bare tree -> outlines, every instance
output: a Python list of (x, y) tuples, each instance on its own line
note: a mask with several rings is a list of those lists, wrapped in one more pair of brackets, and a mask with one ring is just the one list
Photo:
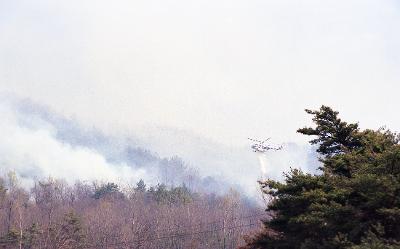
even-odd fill
[[(154, 249), (177, 248), (191, 248), (195, 249), (212, 248), (222, 248), (233, 249), (243, 244), (242, 236), (257, 228), (261, 210), (256, 205), (250, 204), (236, 191), (232, 190), (223, 195), (218, 195), (202, 192), (195, 192), (185, 185), (169, 186), (160, 184), (156, 186), (148, 187), (143, 181), (131, 188), (121, 190), (117, 184), (113, 183), (96, 184), (81, 182), (70, 185), (61, 180), (49, 179), (42, 181), (37, 181), (30, 192), (9, 183), (0, 184), (0, 232), (0, 248), (39, 248), (43, 249), (58, 248), (68, 249), (73, 248), (130, 248)], [(254, 219), (249, 221), (249, 217)]]

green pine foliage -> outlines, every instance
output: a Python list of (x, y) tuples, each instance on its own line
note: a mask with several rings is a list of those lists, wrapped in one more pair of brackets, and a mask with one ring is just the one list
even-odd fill
[(142, 193), (146, 192), (146, 185), (143, 179), (140, 179), (139, 182), (137, 182), (135, 190), (137, 192)]
[(38, 224), (34, 223), (24, 232), (23, 237), (23, 248), (25, 249), (29, 249), (37, 247), (37, 238), (40, 234), (39, 228)]
[(166, 184), (159, 184), (155, 187), (150, 187), (149, 191), (146, 193), (159, 204), (167, 204), (171, 205), (180, 204), (186, 204), (191, 202), (193, 198), (193, 193), (183, 184), (182, 186), (167, 188)]
[(319, 146), (317, 150), (320, 154), (322, 164), (320, 174), (309, 174), (295, 168), (285, 174), (284, 182), (269, 180), (261, 183), (264, 193), (273, 197), (273, 201), (269, 203), (267, 210), (273, 214), (273, 218), (264, 222), (265, 228), (263, 232), (251, 238), (246, 239), (248, 244), (245, 248), (307, 249), (316, 248), (328, 249), (341, 248), (361, 249), (368, 248), (400, 248), (400, 153), (399, 136), (386, 129), (360, 131), (358, 124), (349, 124), (338, 119), (338, 113), (327, 106), (322, 106), (318, 111), (305, 110), (313, 116), (316, 127), (308, 127), (297, 130), (303, 134), (317, 137), (309, 142)]
[(99, 187), (96, 188), (93, 197), (96, 199), (100, 199), (106, 197), (114, 196), (118, 196), (121, 197), (122, 195), (122, 194), (119, 189), (119, 187), (117, 184), (113, 183), (106, 183), (108, 184), (103, 184)]
[(75, 213), (71, 211), (72, 212), (65, 213), (63, 221), (61, 225), (60, 239), (63, 245), (68, 248), (75, 248), (77, 249), (82, 248), (86, 248), (86, 236), (84, 233), (83, 228), (80, 217), (75, 214)]
[(18, 244), (19, 240), (19, 235), (20, 237), (18, 230), (14, 229), (10, 229), (7, 234), (1, 237), (0, 238), (0, 248), (16, 248)]

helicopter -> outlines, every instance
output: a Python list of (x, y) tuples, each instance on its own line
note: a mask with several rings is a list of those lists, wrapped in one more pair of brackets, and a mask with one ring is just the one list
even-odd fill
[(265, 153), (270, 150), (274, 150), (277, 151), (282, 149), (283, 147), (282, 145), (278, 147), (274, 147), (264, 144), (271, 138), (268, 138), (264, 140), (260, 140), (249, 138), (248, 139), (253, 142), (254, 142), (252, 146), (251, 147), (255, 153), (256, 152)]

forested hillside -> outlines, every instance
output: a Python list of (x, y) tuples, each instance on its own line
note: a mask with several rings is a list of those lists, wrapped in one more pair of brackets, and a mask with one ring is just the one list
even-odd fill
[(232, 190), (221, 196), (213, 194), (191, 192), (186, 186), (170, 187), (163, 185), (148, 187), (142, 179), (133, 187), (121, 189), (116, 183), (108, 183), (100, 184), (79, 182), (71, 186), (60, 180), (49, 179), (45, 181), (37, 181), (32, 189), (28, 191), (20, 187), (15, 175), (11, 171), (5, 179), (1, 179), (0, 190), (0, 248), (41, 248), (45, 249), (64, 248), (138, 248), (147, 249), (156, 248), (160, 249), (171, 248), (236, 248), (243, 244), (242, 236), (261, 227), (259, 220), (266, 216), (264, 212)]
[[(191, 190), (199, 192), (212, 192), (220, 194), (225, 192), (231, 187), (240, 188), (247, 193), (252, 192), (240, 185), (244, 183), (255, 187), (254, 180), (259, 176), (257, 171), (241, 180), (241, 172), (248, 160), (255, 169), (259, 167), (250, 150), (244, 149), (250, 156), (250, 160), (242, 159), (242, 163), (237, 163), (243, 154), (243, 150), (235, 151), (234, 156), (225, 154), (227, 150), (219, 148), (211, 144), (195, 140), (190, 145), (180, 141), (193, 141), (189, 134), (174, 134), (175, 137), (164, 138), (159, 134), (155, 135), (155, 139), (150, 141), (140, 138), (141, 132), (137, 131), (130, 133), (108, 134), (93, 127), (88, 127), (72, 119), (54, 112), (47, 107), (28, 100), (14, 99), (4, 100), (0, 98), (0, 114), (3, 118), (2, 123), (2, 134), (6, 134), (7, 139), (0, 140), (0, 163), (3, 174), (9, 171), (15, 171), (24, 185), (31, 185), (32, 179), (41, 179), (51, 176), (72, 183), (76, 180), (89, 181), (107, 180), (121, 183), (136, 182), (141, 179), (152, 185), (163, 183), (167, 185), (181, 185), (184, 181)], [(163, 149), (154, 145), (158, 142), (167, 144), (171, 147), (178, 147), (174, 152), (158, 154)], [(184, 151), (200, 155), (193, 158), (183, 157)], [(199, 147), (206, 147), (211, 153), (204, 151)], [(230, 176), (224, 173), (231, 172)]]

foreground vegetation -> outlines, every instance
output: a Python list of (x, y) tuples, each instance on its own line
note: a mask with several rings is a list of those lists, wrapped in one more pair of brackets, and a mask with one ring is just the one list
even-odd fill
[(148, 188), (143, 181), (138, 182), (136, 187), (122, 191), (115, 183), (99, 184), (88, 184), (80, 183), (70, 186), (62, 181), (56, 180), (38, 181), (30, 192), (19, 187), (13, 173), (0, 183), (0, 248), (41, 248), (46, 249), (65, 248), (140, 248), (144, 249), (157, 248), (235, 248), (243, 244), (242, 236), (262, 224), (257, 221), (265, 214), (247, 202), (237, 192), (232, 191), (222, 196), (217, 196), (212, 194), (194, 193), (184, 186), (167, 188), (164, 184)]
[(301, 249), (337, 249), (343, 248), (360, 249), (391, 249), (400, 248), (400, 153), (399, 136), (385, 129), (373, 130), (360, 130), (357, 124), (349, 124), (338, 118), (338, 113), (323, 105), (318, 111), (305, 110), (313, 116), (316, 127), (299, 129), (300, 133), (316, 137), (311, 143), (319, 146), (316, 151), (320, 153), (322, 165), (320, 174), (307, 174), (298, 169), (294, 169), (287, 173), (284, 183), (268, 180), (261, 183), (266, 196), (272, 196), (273, 200), (269, 205), (267, 211), (273, 213), (273, 218), (264, 222), (265, 227), (262, 233), (247, 238), (247, 246), (242, 248)]
[[(346, 123), (338, 117), (338, 113), (323, 105), (318, 111), (305, 110), (312, 116), (316, 126), (299, 129), (300, 133), (315, 137), (309, 142), (316, 146), (322, 164), (317, 174), (305, 173), (298, 169), (293, 169), (286, 174), (283, 182), (271, 180), (260, 182), (266, 199), (270, 199), (266, 212), (262, 212), (233, 190), (223, 195), (197, 193), (189, 190), (186, 186), (170, 187), (163, 185), (148, 187), (140, 180), (135, 187), (122, 190), (114, 183), (99, 184), (77, 183), (72, 186), (60, 180), (37, 181), (30, 191), (20, 187), (14, 173), (0, 180), (0, 248), (140, 248), (144, 249), (191, 248), (293, 249), (395, 249), (400, 247), (400, 136), (386, 129), (370, 130), (361, 130), (357, 124)], [(263, 220), (263, 230), (259, 231), (260, 220)]]

